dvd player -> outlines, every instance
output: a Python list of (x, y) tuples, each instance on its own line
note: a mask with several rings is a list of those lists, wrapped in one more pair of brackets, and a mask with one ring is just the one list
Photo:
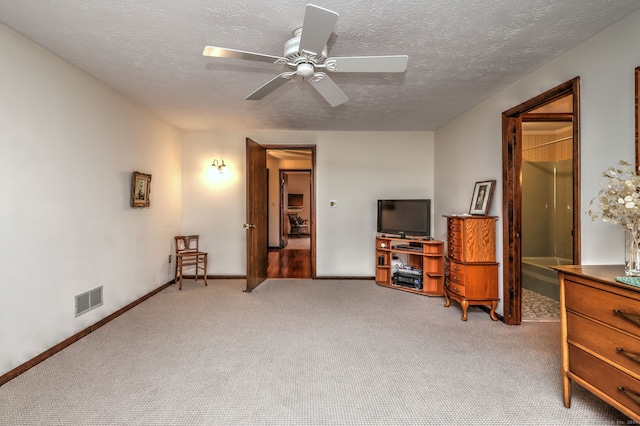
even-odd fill
[(404, 244), (400, 244), (392, 247), (393, 249), (406, 250), (421, 252), (423, 251), (423, 249), (422, 245), (416, 246), (417, 245)]

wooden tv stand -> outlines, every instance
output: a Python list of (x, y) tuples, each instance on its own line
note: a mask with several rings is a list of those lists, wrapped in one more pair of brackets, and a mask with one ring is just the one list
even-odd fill
[[(416, 238), (404, 238), (385, 236), (377, 236), (376, 241), (376, 269), (375, 280), (378, 285), (429, 296), (444, 296), (444, 242), (440, 241)], [(406, 283), (394, 283), (394, 274), (396, 274), (400, 263), (413, 268), (417, 277), (422, 278), (422, 288), (415, 288)]]

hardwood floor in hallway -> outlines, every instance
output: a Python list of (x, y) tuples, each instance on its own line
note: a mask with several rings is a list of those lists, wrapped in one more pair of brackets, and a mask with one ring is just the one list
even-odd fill
[(311, 249), (298, 249), (294, 250), (286, 249), (269, 249), (268, 254), (268, 259), (267, 278), (311, 278)]

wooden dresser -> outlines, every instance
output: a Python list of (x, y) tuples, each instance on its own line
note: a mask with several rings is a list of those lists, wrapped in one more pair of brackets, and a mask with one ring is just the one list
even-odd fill
[(496, 239), (495, 235), (496, 217), (482, 216), (446, 216), (447, 224), (447, 254), (445, 260), (445, 307), (450, 307), (450, 299), (456, 300), (461, 306), (463, 311), (462, 320), (467, 321), (467, 310), (470, 305), (491, 305), (490, 316), (492, 320), (497, 321), (495, 310), (499, 301), (498, 292), (498, 263), (496, 263)]
[(635, 287), (616, 282), (615, 277), (624, 276), (624, 266), (612, 265), (602, 266), (590, 265), (588, 266), (562, 266), (552, 267), (559, 272), (561, 316), (563, 397), (565, 407), (569, 408), (571, 399), (571, 381), (576, 382), (635, 421), (640, 423), (640, 289)]

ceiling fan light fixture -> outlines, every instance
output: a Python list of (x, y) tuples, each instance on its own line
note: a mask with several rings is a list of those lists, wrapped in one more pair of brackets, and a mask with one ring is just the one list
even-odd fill
[(301, 63), (297, 65), (297, 74), (302, 77), (304, 78), (308, 78), (313, 76), (315, 72), (314, 66), (310, 63)]

